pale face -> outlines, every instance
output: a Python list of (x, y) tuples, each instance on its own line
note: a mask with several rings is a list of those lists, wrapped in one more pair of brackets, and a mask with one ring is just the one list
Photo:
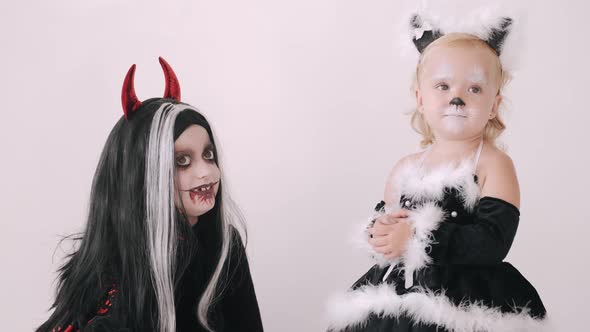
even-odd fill
[(419, 82), (416, 92), (418, 111), (422, 112), (426, 121), (433, 131), (435, 138), (442, 138), (450, 140), (456, 140), (467, 139), (482, 135), (487, 122), (496, 116), (501, 97), (498, 93), (500, 78), (493, 54), (488, 50), (471, 47), (449, 47), (440, 45), (428, 50), (419, 77)]
[(191, 224), (195, 224), (200, 216), (204, 214), (213, 208), (215, 204), (215, 198), (218, 192), (220, 177), (220, 171), (215, 162), (215, 155), (214, 148), (207, 132), (203, 127), (196, 125), (191, 125), (181, 134), (175, 142), (176, 185), (177, 187), (176, 204), (178, 207), (183, 206), (186, 213)]

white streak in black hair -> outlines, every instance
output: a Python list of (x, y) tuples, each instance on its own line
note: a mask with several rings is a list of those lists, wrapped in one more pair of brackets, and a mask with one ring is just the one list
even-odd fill
[(174, 195), (175, 191), (174, 174), (174, 141), (173, 137), (175, 118), (182, 109), (176, 105), (163, 104), (154, 115), (151, 126), (147, 148), (146, 169), (146, 225), (148, 254), (152, 272), (152, 277), (157, 302), (159, 331), (166, 331), (171, 332), (176, 331), (174, 291), (174, 277), (173, 273), (175, 264), (177, 235), (176, 224)]

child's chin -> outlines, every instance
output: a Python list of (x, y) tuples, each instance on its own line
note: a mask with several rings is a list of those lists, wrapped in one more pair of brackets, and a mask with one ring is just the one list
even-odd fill
[(190, 216), (198, 217), (203, 215), (210, 211), (214, 206), (214, 200), (213, 202), (200, 204), (199, 208), (195, 207), (194, 207), (187, 209), (187, 214)]

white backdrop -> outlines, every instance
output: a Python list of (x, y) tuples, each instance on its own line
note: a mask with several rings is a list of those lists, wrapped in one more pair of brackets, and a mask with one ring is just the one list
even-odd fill
[[(78, 231), (83, 227), (92, 176), (106, 137), (121, 113), (120, 90), (125, 73), (132, 63), (137, 63), (136, 86), (140, 99), (162, 95), (165, 83), (156, 56), (163, 55), (178, 73), (185, 101), (199, 108), (211, 121), (220, 141), (231, 191), (247, 216), (250, 237), (247, 249), (266, 331), (323, 331), (324, 303), (331, 293), (345, 289), (371, 265), (366, 256), (348, 242), (351, 230), (381, 198), (387, 171), (400, 156), (418, 149), (419, 138), (410, 128), (406, 112), (410, 103), (408, 64), (398, 59), (396, 25), (403, 19), (396, 0), (356, 1), (346, 0), (154, 1), (5, 1), (0, 4), (1, 77), (2, 117), (0, 123), (1, 179), (0, 199), (1, 315), (2, 331), (30, 331), (47, 318), (54, 291), (54, 281), (63, 251), (54, 251), (61, 236)], [(587, 205), (589, 181), (588, 124), (588, 50), (587, 1), (527, 1), (518, 4), (527, 9), (527, 48), (523, 50), (521, 68), (507, 90), (510, 101), (505, 139), (517, 168), (522, 190), (521, 226), (508, 259), (537, 287), (553, 319), (562, 331), (581, 331), (590, 295), (586, 282), (590, 271), (587, 256), (590, 215)]]

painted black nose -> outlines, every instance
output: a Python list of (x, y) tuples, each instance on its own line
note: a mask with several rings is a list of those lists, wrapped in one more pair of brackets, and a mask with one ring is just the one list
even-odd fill
[(450, 101), (450, 105), (459, 106), (465, 106), (465, 102), (460, 98), (459, 97), (455, 97)]

